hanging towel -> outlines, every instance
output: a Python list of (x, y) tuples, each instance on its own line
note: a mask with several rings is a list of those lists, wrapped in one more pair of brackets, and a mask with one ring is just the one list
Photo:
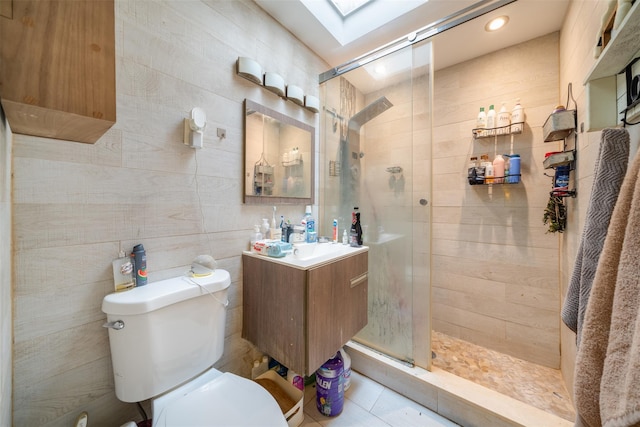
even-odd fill
[(584, 319), (581, 344), (576, 357), (574, 392), (578, 420), (575, 425), (614, 427), (640, 425), (640, 269), (638, 262), (640, 251), (640, 156), (636, 155), (630, 170), (623, 183), (612, 217), (594, 280)]
[(629, 135), (627, 129), (604, 129), (601, 134), (601, 140), (594, 170), (594, 179), (581, 240), (579, 246), (573, 272), (561, 314), (562, 320), (572, 331), (576, 332), (576, 341), (580, 343), (583, 319), (596, 270), (613, 210), (627, 169), (630, 148)]

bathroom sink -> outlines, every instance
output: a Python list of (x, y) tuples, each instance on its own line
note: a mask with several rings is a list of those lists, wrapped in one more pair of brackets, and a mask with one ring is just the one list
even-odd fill
[(243, 253), (257, 257), (269, 259), (271, 261), (302, 269), (306, 269), (327, 263), (332, 262), (345, 257), (368, 251), (368, 247), (364, 246), (358, 247), (353, 247), (339, 243), (297, 243), (293, 245), (294, 247), (293, 253), (288, 254), (284, 257), (280, 258), (270, 257), (247, 251)]

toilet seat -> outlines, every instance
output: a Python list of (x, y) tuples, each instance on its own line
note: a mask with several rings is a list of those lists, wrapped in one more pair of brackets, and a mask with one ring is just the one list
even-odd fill
[(287, 422), (274, 398), (261, 386), (255, 382), (230, 373), (222, 373), (214, 369), (211, 369), (193, 381), (154, 400), (153, 426), (158, 427), (247, 426), (287, 427)]

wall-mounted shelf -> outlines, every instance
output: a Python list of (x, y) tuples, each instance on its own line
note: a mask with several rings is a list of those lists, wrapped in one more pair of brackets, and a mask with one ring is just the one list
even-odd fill
[[(543, 126), (543, 130), (544, 142), (549, 142), (563, 140), (563, 151), (555, 153), (548, 153), (543, 162), (544, 169), (554, 169), (555, 173), (553, 185), (558, 185), (557, 181), (559, 176), (566, 176), (566, 180), (567, 186), (554, 187), (550, 193), (551, 197), (570, 197), (575, 198), (577, 195), (577, 190), (568, 188), (570, 174), (575, 168), (575, 160), (577, 152), (576, 132), (576, 124), (577, 110), (561, 110), (550, 114)], [(574, 150), (567, 150), (567, 138), (573, 134), (574, 136)], [(560, 173), (561, 169), (567, 175)]]
[(545, 158), (543, 165), (545, 169), (555, 168), (559, 166), (562, 166), (570, 164), (575, 160), (575, 153), (574, 149), (569, 151), (564, 151), (559, 153), (553, 154)]
[[(470, 180), (469, 185), (508, 185), (519, 184), (521, 180), (520, 181), (521, 174), (508, 174), (510, 175), (495, 177), (495, 176), (487, 179), (486, 180), (484, 176), (480, 177), (476, 177), (473, 183)], [(502, 180), (502, 182), (499, 181)]]
[(551, 114), (544, 123), (543, 130), (544, 141), (547, 142), (559, 140), (563, 140), (569, 136), (576, 128), (576, 110), (563, 110)]
[[(616, 126), (620, 123), (618, 98), (626, 96), (626, 89), (622, 91), (617, 91), (617, 74), (623, 71), (625, 67), (640, 51), (640, 2), (636, 1), (623, 20), (617, 31), (603, 50), (585, 79), (587, 99), (587, 112), (586, 117), (587, 131), (596, 131), (608, 127)], [(640, 108), (626, 118), (631, 121), (640, 116)], [(626, 108), (626, 102), (624, 102), (621, 107)]]

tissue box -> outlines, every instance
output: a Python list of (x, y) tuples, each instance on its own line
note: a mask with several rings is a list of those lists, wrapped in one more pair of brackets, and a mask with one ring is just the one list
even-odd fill
[(254, 379), (263, 387), (275, 398), (281, 408), (286, 419), (289, 427), (297, 427), (301, 425), (304, 419), (303, 403), (304, 393), (286, 380), (273, 370), (270, 370)]

